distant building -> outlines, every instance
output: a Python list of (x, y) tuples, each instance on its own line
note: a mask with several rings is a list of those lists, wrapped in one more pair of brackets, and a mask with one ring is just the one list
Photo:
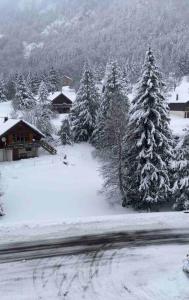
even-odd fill
[(67, 76), (63, 76), (63, 85), (66, 86), (72, 86), (73, 82), (72, 78), (71, 78)]
[(176, 87), (174, 91), (169, 94), (168, 99), (170, 110), (172, 113), (178, 116), (185, 118), (189, 118), (189, 79), (186, 75), (182, 80), (180, 84)]
[(51, 104), (50, 104), (53, 110), (58, 113), (61, 114), (71, 113), (70, 112), (71, 108), (74, 101), (75, 101), (76, 95), (75, 91), (68, 86), (64, 86), (66, 87), (63, 87), (61, 92), (57, 92), (49, 95), (49, 100)]

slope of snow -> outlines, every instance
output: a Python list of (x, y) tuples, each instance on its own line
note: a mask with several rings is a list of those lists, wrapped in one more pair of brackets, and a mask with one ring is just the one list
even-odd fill
[(60, 27), (61, 27), (65, 24), (65, 20), (63, 16), (62, 17), (54, 21), (50, 24), (47, 26), (46, 27), (41, 33), (42, 36), (46, 36), (46, 37), (51, 34), (58, 34), (59, 31), (58, 31)]
[(29, 58), (33, 50), (38, 49), (42, 49), (44, 45), (44, 43), (43, 42), (37, 43), (35, 42), (31, 43), (23, 42), (24, 52), (24, 58), (27, 59)]
[[(184, 103), (188, 101), (189, 101), (189, 78), (188, 76), (184, 76), (181, 81), (179, 85), (177, 86), (175, 90), (169, 93), (168, 98), (168, 102), (175, 103)], [(177, 98), (177, 94), (178, 96), (178, 101)]]
[[(52, 156), (47, 153), (46, 155), (41, 154), (39, 158), (17, 161), (18, 162), (1, 163), (1, 174), (2, 190), (4, 194), (2, 198), (5, 208), (6, 216), (0, 219), (0, 224), (11, 223), (23, 223), (34, 222), (39, 223), (45, 221), (53, 221), (57, 222), (67, 218), (85, 217), (116, 214), (127, 212), (122, 208), (120, 204), (112, 206), (106, 201), (105, 195), (99, 193), (102, 187), (103, 180), (99, 175), (99, 170), (100, 164), (92, 155), (93, 148), (87, 144), (78, 145), (63, 147), (59, 147), (58, 151), (58, 155)], [(64, 165), (64, 156), (67, 155), (67, 161), (68, 165)]]
[(9, 117), (11, 117), (12, 111), (12, 101), (6, 101), (8, 102), (4, 102), (0, 103), (0, 118)]
[(173, 134), (180, 136), (183, 136), (185, 133), (186, 129), (189, 129), (189, 118), (183, 118), (176, 115), (175, 116), (173, 112), (172, 111), (170, 118), (171, 116), (171, 120), (170, 124)]

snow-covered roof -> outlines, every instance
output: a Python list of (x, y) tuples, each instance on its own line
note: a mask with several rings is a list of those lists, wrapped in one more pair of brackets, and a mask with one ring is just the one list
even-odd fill
[(33, 125), (21, 119), (9, 119), (5, 122), (2, 122), (0, 125), (0, 136), (1, 136), (7, 132), (8, 130), (12, 128), (16, 125), (21, 121), (23, 122), (30, 127), (35, 131), (37, 132), (44, 137), (45, 137), (44, 134)]
[(62, 89), (62, 93), (73, 102), (75, 101), (76, 97), (76, 93), (74, 89), (72, 89), (68, 86), (64, 86)]
[(60, 95), (61, 95), (61, 94), (60, 90), (59, 92), (50, 93), (48, 97), (48, 100), (52, 101)]
[(60, 95), (62, 94), (64, 95), (73, 102), (75, 101), (76, 97), (76, 93), (74, 89), (72, 89), (68, 86), (64, 86), (62, 89), (62, 92), (60, 91), (52, 93), (49, 94), (48, 99), (50, 101), (52, 101)]
[(189, 78), (188, 76), (184, 76), (181, 81), (179, 85), (177, 86), (175, 90), (169, 93), (168, 98), (168, 102), (171, 103), (185, 103), (189, 101)]

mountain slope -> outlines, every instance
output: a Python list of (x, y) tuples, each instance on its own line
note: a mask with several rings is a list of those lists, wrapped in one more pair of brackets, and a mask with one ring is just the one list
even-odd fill
[[(78, 78), (80, 74), (83, 63), (86, 58), (92, 60), (93, 65), (98, 64), (104, 65), (110, 56), (114, 56), (127, 66), (130, 77), (133, 81), (137, 78), (146, 49), (150, 44), (157, 54), (165, 73), (174, 72), (180, 75), (188, 73), (189, 67), (189, 56), (188, 52), (189, 44), (188, 36), (189, 24), (189, 11), (188, 0), (119, 0), (71, 0), (32, 0), (28, 1), (0, 0), (0, 7), (2, 17), (0, 21), (0, 70), (5, 73), (9, 72), (24, 71), (40, 72), (49, 68), (52, 64), (58, 69), (64, 70), (68, 75)], [(31, 45), (29, 55), (25, 55), (25, 45)]]

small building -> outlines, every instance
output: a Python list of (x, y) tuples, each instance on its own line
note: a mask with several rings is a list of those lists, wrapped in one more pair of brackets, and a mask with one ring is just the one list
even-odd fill
[(183, 77), (180, 83), (168, 96), (168, 100), (169, 106), (171, 113), (184, 118), (189, 118), (189, 79), (186, 75), (185, 77)]
[(70, 113), (71, 108), (76, 96), (75, 91), (68, 86), (64, 86), (66, 87), (63, 87), (61, 92), (58, 92), (51, 94), (50, 93), (49, 100), (51, 104), (52, 110), (60, 114), (65, 114)]
[(40, 143), (41, 139), (45, 137), (38, 129), (24, 120), (12, 119), (5, 118), (3, 123), (0, 126), (0, 162), (5, 161), (20, 160), (18, 159), (37, 157), (38, 155), (38, 150), (41, 145)]
[(71, 86), (73, 83), (72, 77), (71, 79), (69, 76), (65, 76), (64, 74), (63, 79), (63, 85), (66, 86)]

